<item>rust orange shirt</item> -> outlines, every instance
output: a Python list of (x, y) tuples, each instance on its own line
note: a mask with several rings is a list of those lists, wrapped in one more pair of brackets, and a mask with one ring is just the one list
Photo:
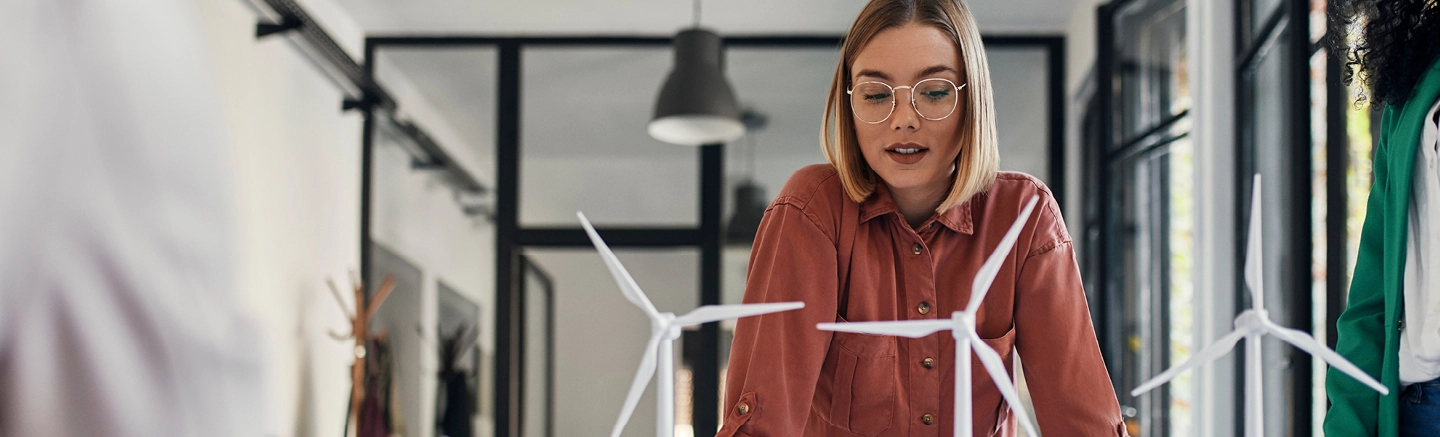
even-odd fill
[[(882, 185), (861, 204), (848, 199), (833, 167), (823, 164), (805, 167), (793, 175), (766, 212), (753, 245), (744, 303), (804, 301), (804, 309), (742, 319), (736, 325), (725, 391), (727, 413), (719, 436), (950, 436), (953, 430), (954, 340), (947, 331), (916, 339), (820, 331), (817, 322), (945, 319), (968, 304), (973, 277), (1033, 194), (1041, 197), (976, 316), (979, 333), (1013, 370), (1014, 353), (1020, 354), (1041, 432), (1048, 436), (1124, 436), (1121, 414), (1094, 334), (1070, 238), (1053, 197), (1042, 183), (1026, 174), (1001, 172), (991, 189), (911, 229)], [(974, 398), (973, 422), (976, 436), (1015, 435), (1016, 421), (977, 359), (972, 355)]]

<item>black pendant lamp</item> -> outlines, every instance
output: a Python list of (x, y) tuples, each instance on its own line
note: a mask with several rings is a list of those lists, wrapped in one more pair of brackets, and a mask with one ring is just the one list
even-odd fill
[(653, 118), (648, 126), (648, 133), (655, 139), (671, 144), (695, 146), (728, 142), (738, 138), (746, 132), (740, 117), (740, 110), (733, 91), (723, 73), (722, 39), (717, 33), (698, 28), (699, 4), (696, 0), (696, 27), (679, 32), (674, 38), (675, 64), (660, 91)]
[(725, 241), (726, 245), (747, 246), (752, 245), (765, 212), (772, 198), (766, 196), (765, 189), (754, 177), (755, 166), (756, 138), (758, 132), (764, 129), (768, 123), (768, 116), (753, 110), (745, 110), (742, 115), (742, 121), (746, 130), (745, 141), (740, 142), (741, 147), (747, 156), (747, 165), (744, 179), (736, 185), (733, 197), (735, 202), (733, 215), (727, 223), (725, 233)]

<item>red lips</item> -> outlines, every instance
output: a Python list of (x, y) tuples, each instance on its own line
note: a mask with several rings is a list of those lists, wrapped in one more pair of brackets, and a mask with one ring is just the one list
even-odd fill
[(886, 148), (886, 155), (892, 160), (900, 164), (905, 165), (914, 164), (922, 160), (928, 153), (929, 149), (913, 142), (906, 143), (896, 143)]

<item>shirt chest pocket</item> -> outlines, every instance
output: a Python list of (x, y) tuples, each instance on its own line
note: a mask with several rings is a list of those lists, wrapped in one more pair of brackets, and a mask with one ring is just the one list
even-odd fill
[(837, 332), (834, 335), (824, 368), (830, 379), (830, 401), (828, 418), (831, 424), (861, 436), (872, 437), (878, 435), (892, 426), (897, 388), (897, 368), (896, 337)]

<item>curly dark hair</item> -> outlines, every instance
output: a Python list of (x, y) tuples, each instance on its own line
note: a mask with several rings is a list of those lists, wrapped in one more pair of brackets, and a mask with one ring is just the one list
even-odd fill
[[(1326, 45), (1345, 65), (1342, 79), (1344, 84), (1351, 85), (1357, 75), (1368, 92), (1360, 97), (1373, 103), (1399, 105), (1409, 98), (1418, 82), (1440, 53), (1440, 0), (1331, 0), (1327, 6), (1328, 26)], [(1359, 35), (1350, 35), (1352, 30), (1359, 30)]]

